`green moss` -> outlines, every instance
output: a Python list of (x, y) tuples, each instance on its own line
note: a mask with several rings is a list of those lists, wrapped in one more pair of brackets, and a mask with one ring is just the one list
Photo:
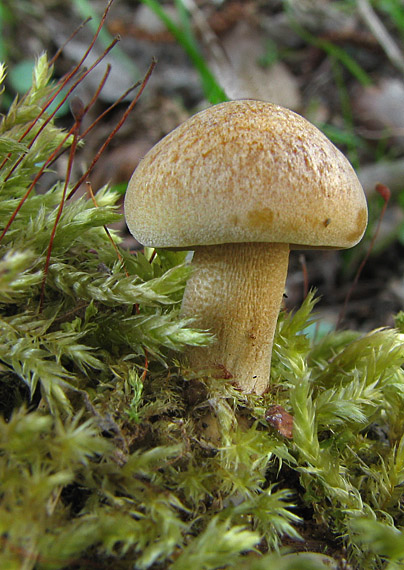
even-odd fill
[[(313, 292), (294, 314), (280, 314), (274, 347), (271, 392), (262, 397), (240, 393), (234, 385), (216, 378), (197, 377), (181, 363), (180, 352), (186, 345), (210, 343), (210, 336), (179, 317), (179, 306), (189, 270), (183, 253), (164, 252), (131, 254), (119, 248), (119, 237), (111, 232), (120, 255), (119, 259), (103, 227), (120, 218), (116, 208), (120, 196), (106, 187), (96, 195), (97, 206), (86, 198), (66, 202), (58, 224), (42, 295), (47, 248), (63, 189), (63, 180), (43, 193), (32, 190), (0, 241), (0, 381), (3, 417), (0, 421), (0, 567), (9, 569), (114, 568), (162, 569), (275, 568), (288, 570), (338, 567), (336, 561), (345, 553), (354, 568), (400, 568), (403, 563), (402, 487), (404, 480), (403, 408), (404, 388), (404, 342), (400, 330), (381, 329), (365, 335), (350, 331), (332, 332), (315, 342), (305, 333), (315, 320)], [(38, 113), (49, 95), (47, 84), (50, 75), (44, 55), (38, 60), (33, 91), (14, 104), (0, 126), (0, 218), (3, 230), (43, 162), (66, 135)], [(267, 411), (274, 403), (294, 418), (292, 438), (286, 437), (267, 422)], [(33, 145), (29, 145), (37, 126), (20, 140), (31, 120), (45, 125)], [(313, 544), (320, 532), (324, 540)]]

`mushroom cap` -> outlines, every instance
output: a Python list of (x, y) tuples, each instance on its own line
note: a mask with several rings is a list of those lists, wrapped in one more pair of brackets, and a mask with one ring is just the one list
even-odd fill
[(274, 104), (253, 100), (238, 100), (215, 105), (193, 116), (166, 136), (148, 152), (132, 175), (125, 198), (125, 213), (128, 228), (139, 242), (146, 246), (191, 249), (199, 245), (251, 242), (289, 243), (292, 248), (345, 248), (354, 246), (362, 237), (367, 225), (367, 203), (361, 184), (348, 160), (318, 129), (300, 115)]

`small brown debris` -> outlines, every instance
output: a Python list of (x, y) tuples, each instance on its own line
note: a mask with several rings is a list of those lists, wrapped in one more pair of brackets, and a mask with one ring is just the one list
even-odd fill
[(265, 418), (268, 423), (280, 433), (280, 434), (288, 439), (293, 439), (293, 416), (286, 411), (281, 405), (272, 405), (266, 412)]

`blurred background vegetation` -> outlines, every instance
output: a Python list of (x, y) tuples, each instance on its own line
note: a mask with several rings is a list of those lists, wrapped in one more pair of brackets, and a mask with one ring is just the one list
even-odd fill
[[(107, 63), (112, 63), (111, 75), (99, 98), (94, 114), (106, 106), (141, 76), (153, 56), (159, 60), (138, 112), (131, 116), (97, 167), (92, 182), (95, 189), (108, 182), (124, 192), (128, 178), (143, 154), (158, 140), (191, 114), (210, 104), (229, 98), (251, 97), (279, 103), (301, 113), (321, 128), (351, 160), (364, 186), (370, 205), (370, 224), (366, 239), (356, 250), (345, 254), (292, 255), (288, 289), (288, 307), (300, 303), (304, 292), (302, 264), (307, 267), (309, 284), (318, 288), (322, 299), (320, 307), (329, 326), (334, 325), (358, 265), (373, 235), (383, 202), (374, 191), (378, 181), (389, 186), (393, 194), (369, 263), (351, 299), (346, 316), (346, 324), (364, 330), (393, 323), (393, 315), (404, 303), (404, 285), (401, 279), (404, 236), (404, 161), (403, 84), (404, 62), (402, 47), (404, 28), (403, 6), (398, 0), (281, 1), (273, 0), (205, 0), (145, 1), (115, 0), (92, 57), (96, 58), (118, 34), (121, 40), (104, 62), (81, 84), (79, 94), (86, 102), (99, 81)], [(35, 55), (46, 49), (51, 55), (63, 45), (76, 28), (88, 18), (92, 18), (64, 48), (55, 65), (55, 78), (59, 77), (80, 58), (105, 8), (104, 0), (75, 0), (69, 3), (48, 0), (2, 1), (0, 12), (0, 56), (10, 67), (2, 102), (4, 111), (16, 93), (23, 93), (29, 85)], [(83, 161), (89, 160), (108, 126), (105, 120), (83, 150)], [(58, 113), (61, 126), (69, 125), (70, 115), (67, 103)]]

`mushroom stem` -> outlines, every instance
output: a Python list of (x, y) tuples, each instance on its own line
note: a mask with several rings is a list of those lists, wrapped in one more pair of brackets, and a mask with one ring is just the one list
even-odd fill
[(194, 326), (213, 332), (217, 340), (209, 347), (191, 347), (186, 354), (191, 366), (195, 369), (213, 370), (216, 376), (234, 380), (243, 392), (254, 392), (258, 394), (265, 392), (269, 385), (271, 358), (274, 334), (285, 285), (289, 254), (289, 244), (250, 243), (201, 246), (196, 249), (193, 260), (193, 272), (186, 286), (181, 311), (182, 315), (195, 317)]

